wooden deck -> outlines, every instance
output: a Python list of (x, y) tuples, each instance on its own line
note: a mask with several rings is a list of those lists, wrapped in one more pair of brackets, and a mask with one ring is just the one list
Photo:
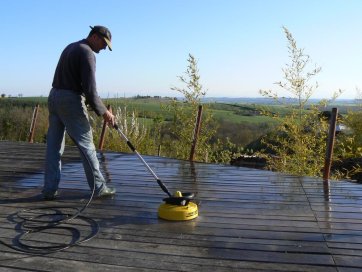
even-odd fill
[[(91, 240), (60, 252), (41, 256), (20, 253), (0, 244), (0, 271), (196, 271), (362, 271), (362, 185), (344, 181), (333, 182), (327, 187), (323, 187), (323, 182), (317, 179), (284, 175), (267, 171), (221, 165), (197, 163), (192, 165), (188, 162), (159, 157), (143, 156), (172, 192), (176, 190), (198, 192), (199, 217), (191, 221), (173, 222), (157, 219), (157, 209), (165, 195), (135, 154), (108, 153), (99, 154), (102, 170), (118, 191), (114, 199), (95, 199), (84, 213), (98, 222), (101, 231)], [(0, 199), (1, 209), (0, 240), (11, 245), (19, 232), (14, 214), (25, 208), (59, 205), (78, 206), (88, 198), (90, 193), (77, 151), (70, 147), (66, 147), (60, 195), (56, 201), (43, 201), (40, 195), (43, 177), (44, 145), (0, 141)], [(30, 239), (51, 243), (57, 240), (69, 240), (69, 233), (55, 230)], [(81, 222), (74, 221), (82, 230), (87, 231), (87, 227)]]

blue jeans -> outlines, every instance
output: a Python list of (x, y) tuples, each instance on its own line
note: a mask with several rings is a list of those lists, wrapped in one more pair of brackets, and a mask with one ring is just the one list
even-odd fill
[(80, 150), (80, 154), (88, 183), (92, 190), (95, 182), (95, 194), (97, 194), (105, 188), (105, 180), (99, 168), (99, 163), (93, 141), (93, 136), (86, 107), (84, 97), (70, 90), (52, 88), (48, 97), (49, 125), (47, 137), (47, 144), (45, 170), (43, 193), (52, 194), (56, 192), (58, 188), (61, 176), (61, 159), (64, 149), (65, 129)]

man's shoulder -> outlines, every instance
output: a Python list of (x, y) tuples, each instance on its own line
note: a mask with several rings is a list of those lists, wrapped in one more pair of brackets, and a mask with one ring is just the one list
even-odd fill
[(69, 45), (71, 46), (76, 50), (83, 51), (89, 53), (89, 52), (92, 53), (92, 50), (88, 43), (87, 43), (85, 39), (78, 41), (71, 44)]
[(91, 55), (93, 51), (92, 50), (90, 46), (88, 44), (85, 39), (69, 44), (65, 49), (65, 51), (72, 52), (81, 55)]

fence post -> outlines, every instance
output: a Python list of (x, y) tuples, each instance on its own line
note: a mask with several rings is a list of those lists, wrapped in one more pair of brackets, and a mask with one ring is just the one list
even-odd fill
[(324, 182), (328, 182), (330, 175), (331, 166), (333, 153), (336, 131), (336, 124), (337, 120), (338, 110), (337, 108), (332, 108), (332, 113), (330, 121), (329, 132), (328, 136), (326, 152), (323, 177)]
[(199, 105), (198, 110), (198, 112), (196, 124), (194, 132), (194, 136), (193, 143), (192, 143), (190, 155), (189, 160), (192, 161), (194, 160), (196, 146), (198, 137), (200, 130), (201, 125), (202, 109), (202, 105)]
[[(104, 139), (107, 126), (107, 122), (105, 121), (104, 120), (102, 130), (99, 143), (99, 150), (103, 151)], [(112, 109), (110, 105), (109, 106), (108, 104), (107, 108), (112, 114)]]
[(37, 104), (34, 108), (32, 118), (30, 129), (29, 133), (28, 140), (29, 143), (33, 143), (33, 141), (35, 130), (37, 119), (39, 108), (39, 104)]

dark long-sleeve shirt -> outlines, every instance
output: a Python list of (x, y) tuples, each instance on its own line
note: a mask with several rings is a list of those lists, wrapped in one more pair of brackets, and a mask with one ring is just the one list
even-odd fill
[(86, 39), (84, 39), (77, 42), (69, 44), (63, 51), (56, 68), (52, 85), (54, 88), (71, 90), (85, 96), (87, 102), (98, 115), (103, 115), (107, 110), (100, 98), (97, 92), (95, 75), (96, 65), (96, 59), (94, 54)]

